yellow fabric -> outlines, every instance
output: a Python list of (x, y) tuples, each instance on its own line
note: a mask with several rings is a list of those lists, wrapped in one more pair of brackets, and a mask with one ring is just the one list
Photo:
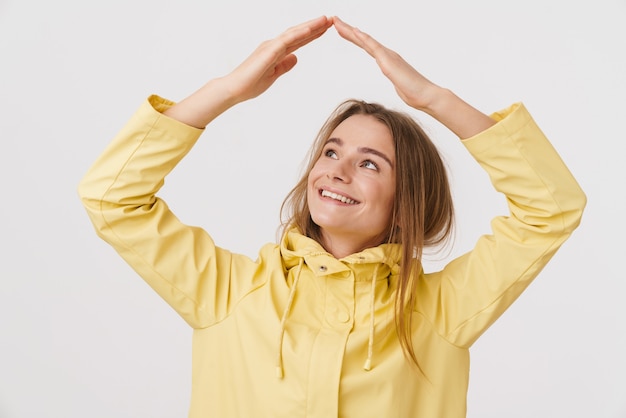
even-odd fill
[[(337, 261), (316, 242), (291, 229), (280, 244), (265, 244), (256, 261), (215, 246), (206, 231), (182, 224), (156, 195), (166, 175), (187, 153), (203, 131), (183, 125), (159, 113), (173, 103), (153, 95), (141, 107), (89, 170), (79, 186), (79, 193), (99, 236), (111, 244), (152, 288), (175, 309), (194, 330), (192, 359), (193, 369), (192, 394), (189, 417), (381, 417), (460, 418), (465, 416), (469, 369), (469, 347), (523, 291), (578, 224), (586, 201), (585, 195), (521, 103), (493, 116), (499, 122), (484, 132), (463, 142), (490, 176), (496, 189), (505, 194), (512, 214), (492, 222), (493, 234), (480, 238), (472, 251), (448, 264), (442, 271), (424, 275), (420, 279), (413, 322), (415, 351), (425, 375), (420, 374), (403, 356), (394, 327), (394, 295), (399, 267), (394, 245), (382, 245)], [(374, 328), (370, 371), (364, 370), (370, 340), (372, 296), (374, 300)], [(276, 358), (280, 358), (283, 377), (276, 377)], [(280, 319), (287, 312), (283, 334)], [(291, 289), (296, 274), (299, 280), (295, 289)], [(286, 310), (290, 293), (294, 300)]]

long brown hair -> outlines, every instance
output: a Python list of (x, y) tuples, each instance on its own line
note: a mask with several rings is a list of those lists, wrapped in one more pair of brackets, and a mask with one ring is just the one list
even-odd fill
[(300, 232), (322, 243), (320, 228), (312, 220), (307, 201), (307, 183), (309, 174), (322, 152), (323, 146), (333, 131), (341, 122), (354, 115), (370, 115), (387, 126), (394, 140), (396, 163), (396, 187), (393, 210), (387, 238), (384, 242), (402, 244), (399, 282), (395, 305), (395, 322), (401, 346), (406, 356), (420, 367), (413, 348), (411, 335), (412, 315), (416, 302), (415, 295), (424, 247), (435, 246), (447, 240), (452, 231), (454, 213), (452, 199), (446, 169), (438, 150), (417, 122), (407, 114), (388, 109), (379, 104), (355, 100), (347, 100), (339, 105), (323, 125), (309, 153), (308, 164), (300, 180), (287, 196), (281, 206), (282, 234), (292, 227), (298, 228)]

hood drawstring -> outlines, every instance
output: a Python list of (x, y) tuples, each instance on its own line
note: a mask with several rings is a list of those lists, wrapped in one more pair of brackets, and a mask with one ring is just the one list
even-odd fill
[(377, 263), (372, 276), (371, 290), (370, 299), (370, 325), (368, 347), (368, 351), (367, 358), (362, 368), (366, 371), (370, 371), (373, 356), (373, 352), (375, 324), (375, 320), (374, 316), (375, 312), (375, 293), (377, 274), (379, 266)]
[(288, 299), (287, 304), (283, 312), (280, 325), (280, 332), (278, 346), (278, 351), (276, 367), (276, 377), (281, 380), (284, 376), (283, 369), (282, 348), (285, 331), (286, 320), (291, 308), (294, 299), (297, 283), (299, 279), (303, 266), (304, 262), (304, 258), (301, 258), (298, 265), (298, 269), (297, 274), (294, 275), (294, 280), (291, 287)]

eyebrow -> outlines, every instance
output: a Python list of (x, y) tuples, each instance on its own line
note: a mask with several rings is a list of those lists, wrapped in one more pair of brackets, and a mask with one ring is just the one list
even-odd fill
[[(357, 149), (360, 153), (371, 154), (375, 155), (379, 157), (388, 163), (391, 168), (395, 167), (394, 166), (390, 158), (383, 153), (375, 149), (368, 147), (358, 147)], [(342, 139), (334, 137), (330, 137), (325, 143), (324, 146), (330, 143), (334, 143), (342, 147), (344, 143)]]

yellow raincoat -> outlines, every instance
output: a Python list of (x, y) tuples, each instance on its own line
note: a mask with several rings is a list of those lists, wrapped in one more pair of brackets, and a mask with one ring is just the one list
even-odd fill
[(413, 321), (415, 351), (424, 373), (418, 372), (403, 355), (394, 327), (394, 301), (400, 261), (388, 243), (338, 260), (326, 252), (317, 242), (291, 229), (280, 244), (266, 244), (260, 251), (257, 261), (218, 247), (204, 230), (182, 224), (156, 195), (166, 176), (192, 147), (202, 132), (160, 114), (173, 103), (151, 95), (84, 176), (78, 191), (99, 236), (111, 244), (150, 286), (177, 311), (194, 330), (192, 388), (189, 418), (282, 417), (380, 417), (463, 418), (466, 414), (470, 346), (526, 288), (579, 223), (586, 200), (584, 193), (521, 103), (492, 116), (499, 123), (463, 143), (489, 175), (496, 189), (506, 195), (511, 214), (492, 220), (492, 234), (480, 238), (473, 250), (448, 264), (442, 271), (425, 274), (420, 278)]

